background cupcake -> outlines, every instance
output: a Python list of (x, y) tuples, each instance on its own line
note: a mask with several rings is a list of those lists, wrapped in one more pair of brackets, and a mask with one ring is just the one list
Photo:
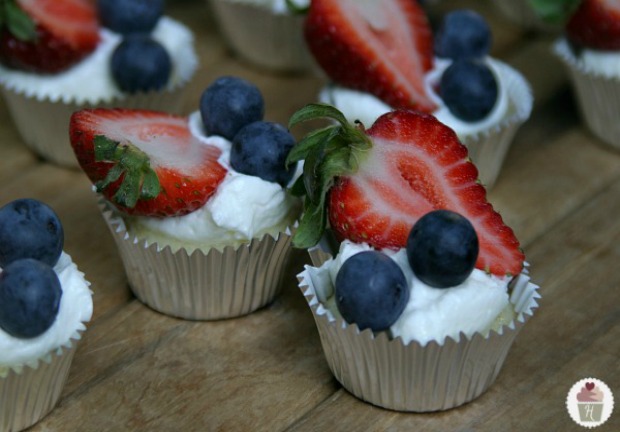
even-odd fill
[(270, 70), (280, 72), (304, 72), (312, 69), (313, 61), (306, 47), (303, 37), (302, 26), (310, 0), (208, 0), (211, 9), (215, 15), (220, 31), (233, 51), (241, 58), (254, 65)]
[[(162, 16), (163, 2), (99, 0), (97, 4), (84, 0), (62, 0), (63, 8), (50, 9), (52, 1), (26, 2), (18, 0), (8, 3), (30, 23), (32, 34), (15, 34), (8, 22), (0, 44), (0, 87), (14, 122), (25, 143), (41, 156), (62, 166), (78, 166), (66, 139), (67, 127), (71, 113), (80, 109), (97, 106), (113, 107), (117, 106), (151, 108), (179, 111), (182, 101), (182, 90), (197, 69), (197, 59), (193, 46), (193, 37), (188, 28), (166, 16)], [(39, 42), (20, 40), (37, 34)]]
[[(285, 170), (284, 160), (295, 139), (282, 126), (263, 121), (263, 99), (257, 88), (245, 81), (232, 77), (224, 77), (215, 81), (205, 92), (201, 100), (201, 112), (194, 113), (189, 119), (158, 112), (138, 110), (90, 110), (74, 113), (71, 123), (71, 142), (81, 166), (102, 195), (101, 209), (119, 248), (131, 288), (139, 299), (154, 309), (170, 315), (191, 319), (214, 319), (235, 317), (249, 313), (271, 302), (277, 294), (290, 251), (290, 236), (299, 211), (298, 201), (284, 190), (295, 172)], [(123, 183), (117, 182), (119, 171), (123, 171)], [(95, 160), (94, 154), (101, 154), (103, 159)]]
[(29, 199), (20, 199), (7, 204), (0, 209), (1, 232), (0, 263), (2, 270), (0, 274), (0, 431), (22, 430), (37, 422), (54, 408), (63, 389), (77, 344), (92, 314), (92, 295), (89, 284), (68, 255), (62, 251), (63, 243), (63, 229), (55, 213), (43, 203)]
[[(373, 8), (367, 3), (360, 3), (356, 15), (342, 7), (331, 9), (331, 2), (312, 2), (306, 25), (306, 41), (317, 61), (332, 81), (319, 95), (320, 101), (334, 105), (351, 121), (359, 120), (368, 128), (379, 115), (394, 109), (415, 109), (430, 113), (455, 130), (479, 168), (481, 180), (488, 187), (493, 186), (499, 173), (508, 149), (518, 128), (530, 115), (533, 99), (529, 85), (520, 73), (508, 65), (490, 57), (491, 33), (484, 19), (473, 11), (459, 10), (446, 15), (437, 33), (433, 35), (423, 10), (414, 3), (406, 7)], [(381, 29), (382, 38), (377, 38), (371, 44), (365, 29), (370, 25)], [(342, 29), (333, 32), (329, 28)]]
[(555, 10), (548, 11), (541, 6), (537, 10), (545, 19), (563, 23), (565, 32), (553, 45), (553, 51), (561, 60), (565, 66), (572, 84), (582, 117), (590, 131), (604, 142), (616, 149), (620, 149), (620, 126), (616, 120), (620, 111), (620, 39), (620, 16), (615, 9), (605, 3), (588, 0), (559, 2)]

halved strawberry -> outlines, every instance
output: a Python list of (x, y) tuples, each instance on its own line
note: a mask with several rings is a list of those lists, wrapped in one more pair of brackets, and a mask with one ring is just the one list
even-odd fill
[(573, 43), (593, 49), (608, 50), (616, 50), (620, 49), (620, 0), (583, 0), (566, 25), (566, 32), (567, 36)]
[(10, 67), (40, 73), (57, 73), (76, 63), (94, 50), (99, 42), (99, 26), (95, 7), (89, 0), (7, 0), (2, 31), (0, 35), (0, 61)]
[(228, 171), (217, 162), (221, 152), (217, 147), (202, 143), (191, 134), (186, 118), (154, 111), (123, 109), (93, 109), (78, 111), (72, 115), (69, 128), (71, 144), (81, 167), (102, 194), (120, 210), (128, 214), (157, 217), (178, 216), (194, 211), (203, 206), (216, 189)]
[(305, 40), (315, 59), (330, 78), (341, 85), (373, 94), (394, 108), (407, 108), (430, 112), (436, 108), (426, 93), (424, 86), (424, 74), (432, 68), (433, 58), (433, 47), (432, 32), (424, 12), (416, 1), (408, 0), (312, 0), (305, 24)]
[(478, 171), (468, 158), (468, 153), (453, 131), (430, 115), (413, 111), (399, 110), (381, 116), (370, 129), (356, 128), (349, 124), (335, 108), (325, 105), (310, 105), (292, 116), (291, 124), (319, 117), (332, 118), (341, 124), (312, 133), (299, 143), (289, 156), (289, 161), (305, 159), (303, 185), (294, 186), (297, 192), (304, 187), (306, 211), (293, 241), (306, 247), (316, 243), (322, 234), (328, 217), (330, 226), (340, 240), (345, 238), (358, 243), (365, 242), (376, 248), (405, 248), (409, 232), (416, 221), (431, 210), (446, 209), (454, 211), (469, 219), (478, 234), (480, 250), (476, 266), (497, 275), (516, 274), (522, 270), (524, 257), (513, 231), (504, 224), (501, 217), (486, 200), (486, 191), (478, 180)]

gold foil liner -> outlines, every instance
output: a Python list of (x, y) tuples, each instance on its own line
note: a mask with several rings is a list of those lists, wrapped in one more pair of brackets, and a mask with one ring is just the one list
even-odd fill
[(70, 339), (70, 346), (63, 346), (50, 352), (42, 358), (18, 368), (10, 368), (5, 374), (0, 375), (0, 432), (11, 432), (23, 430), (36, 423), (52, 411), (59, 399), (67, 379), (70, 367), (77, 345), (77, 339)]
[(304, 16), (287, 13), (275, 13), (268, 6), (232, 0), (208, 0), (217, 20), (221, 32), (231, 49), (243, 59), (253, 64), (266, 69), (282, 72), (302, 72), (311, 70), (316, 68), (314, 61), (306, 46), (303, 34), (303, 26)]
[(533, 98), (532, 91), (527, 81), (519, 72), (508, 65), (497, 61), (496, 66), (500, 73), (508, 94), (509, 102), (509, 114), (498, 124), (488, 130), (475, 134), (458, 136), (463, 144), (467, 146), (470, 157), (478, 168), (480, 179), (487, 189), (491, 188), (497, 180), (507, 153), (518, 129), (530, 116), (533, 106)]
[[(341, 318), (336, 319), (319, 301), (312, 276), (313, 267), (308, 266), (298, 276), (300, 282), (299, 286), (311, 309), (316, 323), (327, 362), (333, 374), (343, 387), (357, 397), (372, 404), (397, 411), (418, 412), (440, 411), (456, 407), (473, 400), (485, 392), (496, 379), (514, 339), (537, 307), (538, 287), (531, 283), (526, 271), (513, 280), (510, 299), (518, 316), (512, 323), (484, 336), (478, 332), (470, 338), (461, 333), (457, 341), (449, 337), (441, 345), (434, 341), (423, 346), (414, 341), (405, 346), (400, 338), (390, 339), (385, 331), (375, 336), (369, 328), (361, 332), (355, 324), (349, 325)], [(310, 254), (316, 266), (329, 256), (323, 252), (317, 255), (316, 249)]]
[(119, 249), (131, 289), (138, 299), (153, 309), (168, 315), (191, 320), (212, 320), (237, 317), (248, 314), (272, 302), (281, 289), (281, 283), (291, 250), (291, 230), (278, 234), (277, 238), (267, 235), (236, 247), (227, 246), (220, 250), (213, 248), (204, 251), (198, 248), (189, 254), (183, 247), (174, 252), (168, 245), (162, 247), (155, 243), (140, 239), (128, 232), (123, 219), (102, 197), (98, 204)]
[(76, 169), (79, 165), (70, 144), (68, 131), (70, 118), (73, 112), (83, 109), (96, 108), (138, 108), (176, 113), (180, 113), (182, 109), (184, 82), (173, 89), (128, 95), (123, 98), (115, 98), (109, 101), (94, 102), (84, 102), (56, 100), (46, 97), (39, 97), (14, 90), (2, 84), (0, 88), (14, 123), (25, 144), (38, 155), (51, 162), (58, 165)]
[(577, 98), (581, 115), (591, 132), (607, 144), (616, 149), (620, 149), (620, 123), (617, 119), (620, 115), (620, 78), (602, 75), (590, 69), (574, 55), (566, 40), (562, 38), (556, 41), (552, 48), (555, 55), (564, 63)]

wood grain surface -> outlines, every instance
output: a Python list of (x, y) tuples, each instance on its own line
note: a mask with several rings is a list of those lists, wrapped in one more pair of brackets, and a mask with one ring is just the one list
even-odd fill
[[(607, 383), (616, 394), (616, 411), (600, 431), (620, 431), (620, 154), (601, 143), (584, 126), (564, 71), (549, 49), (557, 34), (524, 29), (500, 13), (488, 0), (435, 2), (432, 17), (455, 7), (471, 7), (486, 15), (494, 33), (493, 55), (518, 68), (530, 82), (536, 99), (532, 116), (517, 133), (498, 181), (488, 196), (523, 243), (533, 280), (541, 286), (541, 306), (519, 335), (495, 384), (480, 398), (457, 409), (431, 414), (405, 414), (374, 407), (353, 397), (332, 377), (324, 358), (312, 315), (299, 291), (295, 277), (308, 259), (305, 253), (297, 252), (288, 270), (282, 294), (270, 306), (243, 318), (212, 322), (192, 322), (167, 317), (144, 306), (131, 295), (115, 245), (100, 214), (88, 181), (81, 171), (59, 168), (39, 159), (22, 144), (3, 102), (0, 108), (0, 205), (20, 197), (35, 197), (48, 203), (59, 213), (66, 231), (65, 247), (92, 284), (95, 308), (93, 319), (78, 348), (66, 387), (55, 410), (34, 427), (33, 431), (235, 431), (582, 431), (568, 416), (564, 402), (571, 385), (582, 378), (595, 377)], [(186, 93), (186, 114), (196, 110), (201, 91), (218, 76), (232, 73), (252, 81), (265, 93), (267, 120), (285, 123), (294, 111), (315, 99), (325, 79), (319, 76), (276, 74), (255, 68), (235, 58), (225, 47), (205, 1), (181, 0), (168, 2), (168, 13), (194, 30), (201, 67)]]

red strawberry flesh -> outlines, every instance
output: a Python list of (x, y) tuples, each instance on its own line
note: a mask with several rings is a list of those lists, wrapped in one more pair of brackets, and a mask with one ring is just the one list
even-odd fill
[(394, 108), (410, 108), (432, 113), (436, 105), (429, 99), (424, 87), (424, 74), (432, 68), (433, 56), (432, 33), (425, 14), (417, 2), (409, 0), (394, 0), (384, 1), (379, 5), (375, 2), (351, 0), (313, 0), (305, 23), (305, 39), (316, 60), (331, 79), (341, 85), (373, 94)]
[[(216, 161), (222, 152), (216, 147), (202, 143), (190, 133), (186, 118), (153, 111), (122, 109), (95, 109), (79, 111), (73, 114), (70, 124), (70, 133), (71, 143), (79, 163), (92, 182), (96, 183), (104, 179), (114, 164), (110, 162), (99, 162), (95, 160), (94, 149), (94, 140), (96, 136), (104, 136), (122, 144), (131, 143), (149, 156), (151, 167), (157, 175), (162, 189), (156, 199), (140, 199), (133, 208), (116, 205), (125, 213), (138, 215), (159, 217), (183, 215), (202, 207), (213, 193), (226, 174), (226, 169)], [(103, 195), (111, 201), (120, 184), (120, 180), (103, 191)]]
[(566, 26), (566, 32), (568, 37), (572, 42), (582, 46), (594, 49), (607, 50), (620, 50), (620, 0), (585, 0), (580, 3), (578, 8), (571, 17)]
[(448, 209), (459, 213), (469, 219), (474, 226), (479, 237), (480, 251), (476, 267), (500, 276), (519, 273), (522, 268), (524, 257), (513, 231), (503, 223), (502, 218), (487, 201), (485, 188), (477, 181), (478, 175), (477, 169), (468, 159), (466, 148), (459, 142), (454, 132), (431, 116), (409, 111), (397, 111), (381, 116), (367, 132), (373, 142), (373, 147), (360, 164), (359, 170), (353, 175), (339, 178), (330, 191), (328, 204), (331, 227), (341, 239), (346, 238), (356, 242), (366, 242), (377, 248), (398, 248), (405, 247), (408, 234), (414, 223), (423, 215), (434, 209)]

